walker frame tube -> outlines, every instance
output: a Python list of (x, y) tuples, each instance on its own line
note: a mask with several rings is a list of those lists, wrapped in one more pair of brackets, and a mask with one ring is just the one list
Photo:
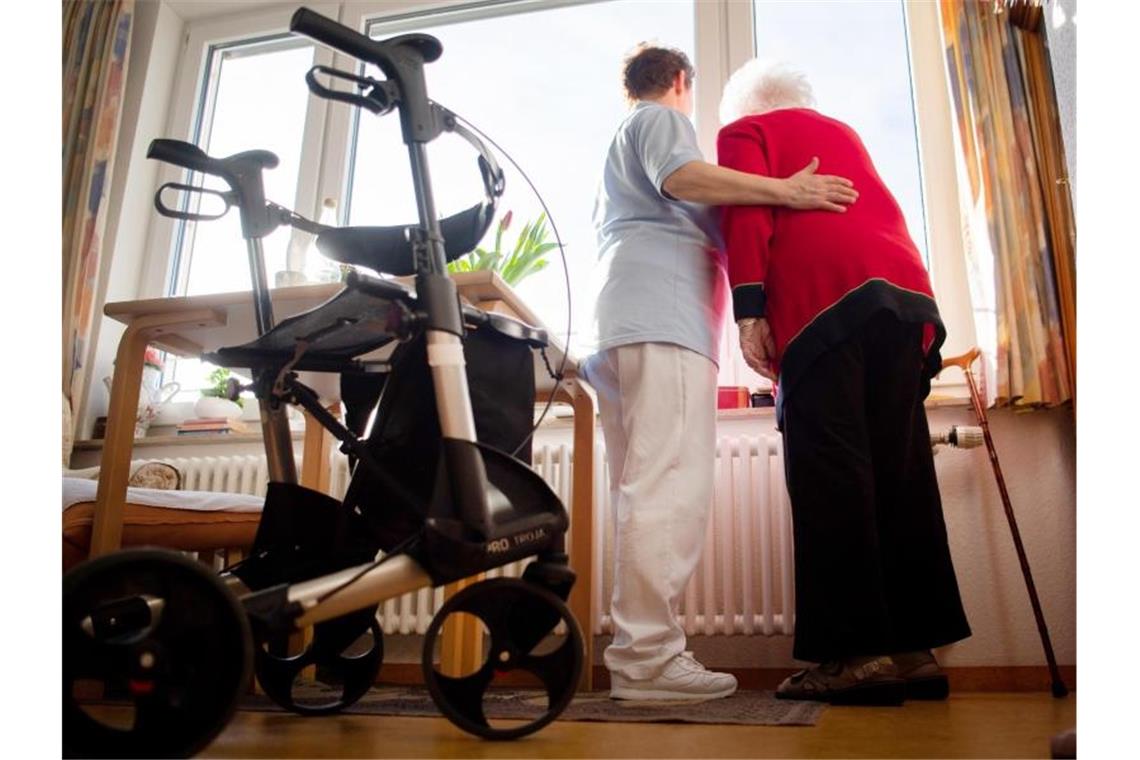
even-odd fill
[[(298, 481), (286, 411), (280, 403), (259, 396), (260, 420), (266, 452), (268, 474), (271, 480), (294, 484)], [(255, 323), (259, 335), (263, 335), (274, 327), (275, 322), (266, 273), (262, 237), (257, 236), (246, 239), (254, 304)]]

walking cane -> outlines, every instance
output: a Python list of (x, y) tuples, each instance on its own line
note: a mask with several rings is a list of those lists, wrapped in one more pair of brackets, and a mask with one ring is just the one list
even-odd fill
[(957, 366), (963, 371), (969, 388), (973, 409), (982, 431), (1014, 543), (1049, 668), (1052, 681), (1052, 695), (1060, 699), (1068, 695), (1068, 690), (1059, 672), (1049, 634), (1042, 611), (1025, 551), (990, 431), (984, 405), (971, 369), (973, 363), (981, 354), (976, 347), (965, 354), (943, 360), (943, 367)]

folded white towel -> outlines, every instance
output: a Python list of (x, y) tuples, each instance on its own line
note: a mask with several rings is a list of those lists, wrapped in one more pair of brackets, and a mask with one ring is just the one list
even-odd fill
[[(261, 512), (265, 497), (217, 492), (132, 488), (127, 489), (126, 502), (154, 507), (202, 511)], [(98, 481), (79, 478), (63, 478), (63, 510), (81, 502), (93, 502), (96, 497)]]

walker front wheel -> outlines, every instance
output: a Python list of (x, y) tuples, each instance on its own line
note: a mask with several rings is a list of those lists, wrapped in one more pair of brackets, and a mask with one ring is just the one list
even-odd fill
[[(442, 714), (465, 731), (487, 739), (512, 739), (531, 734), (554, 720), (570, 704), (580, 679), (584, 657), (583, 637), (577, 622), (561, 599), (547, 590), (513, 577), (486, 580), (465, 588), (445, 603), (426, 631), (423, 664), (425, 683)], [(463, 672), (443, 673), (436, 646), (444, 625), (451, 618), (461, 625), (480, 628), (483, 639), (481, 662), (469, 663)], [(494, 697), (491, 688), (497, 678), (502, 686), (535, 686), (539, 691), (527, 709), (517, 710), (518, 703), (512, 705), (508, 723), (491, 722), (484, 711)], [(534, 707), (544, 710), (535, 718)]]
[[(264, 691), (278, 704), (300, 715), (314, 716), (334, 714), (342, 711), (362, 698), (375, 683), (383, 661), (383, 633), (375, 617), (375, 607), (316, 625), (312, 641), (305, 651), (291, 656), (275, 654), (264, 642), (255, 650), (255, 674)], [(314, 666), (317, 692), (307, 695), (300, 689), (302, 670)]]

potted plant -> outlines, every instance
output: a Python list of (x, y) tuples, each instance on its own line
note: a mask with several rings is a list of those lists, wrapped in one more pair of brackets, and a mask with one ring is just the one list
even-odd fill
[(450, 272), (464, 272), (484, 270), (495, 271), (512, 287), (531, 275), (543, 270), (549, 263), (546, 254), (557, 247), (557, 243), (548, 241), (549, 231), (547, 227), (545, 213), (541, 213), (538, 218), (525, 224), (509, 253), (503, 250), (503, 239), (505, 231), (509, 228), (514, 214), (508, 210), (499, 223), (495, 235), (493, 248), (488, 250), (481, 246), (447, 265)]
[(195, 403), (195, 414), (200, 418), (213, 418), (236, 419), (241, 417), (242, 413), (243, 401), (240, 395), (240, 384), (238, 380), (232, 377), (229, 368), (215, 368), (207, 377), (209, 385), (201, 390), (202, 397)]

